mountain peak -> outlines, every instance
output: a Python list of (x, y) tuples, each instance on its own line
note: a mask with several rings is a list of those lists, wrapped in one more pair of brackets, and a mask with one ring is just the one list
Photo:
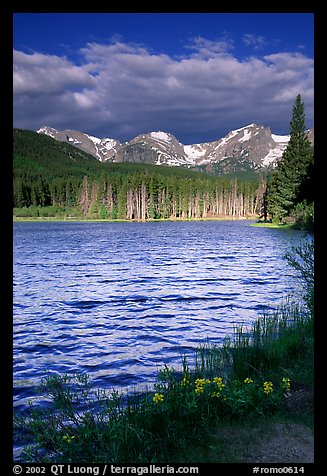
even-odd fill
[[(231, 131), (224, 137), (211, 142), (183, 145), (173, 134), (163, 131), (154, 131), (139, 135), (124, 144), (115, 139), (109, 138), (100, 138), (77, 131), (69, 130), (60, 131), (44, 125), (36, 132), (45, 134), (57, 140), (69, 143), (93, 155), (101, 161), (124, 162), (138, 162), (151, 163), (159, 165), (194, 167), (200, 167), (209, 170), (214, 164), (216, 169), (229, 172), (240, 164), (244, 164), (254, 170), (274, 166), (287, 146), (289, 139), (288, 135), (279, 135), (273, 134), (270, 128), (253, 123)], [(313, 142), (313, 130), (311, 134)]]
[(62, 132), (48, 126), (43, 126), (36, 132), (45, 134), (61, 142), (67, 142), (96, 157), (98, 160), (103, 161), (111, 160), (114, 155), (116, 154), (121, 145), (119, 141), (107, 138), (101, 139), (91, 135), (78, 131), (67, 129)]

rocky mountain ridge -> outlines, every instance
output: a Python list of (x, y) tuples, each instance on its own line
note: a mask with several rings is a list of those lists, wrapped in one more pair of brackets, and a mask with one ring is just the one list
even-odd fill
[[(184, 145), (172, 134), (165, 132), (159, 131), (142, 134), (125, 143), (120, 143), (117, 139), (105, 138), (101, 139), (78, 131), (70, 130), (59, 131), (47, 126), (41, 128), (36, 132), (45, 134), (59, 141), (67, 142), (91, 154), (101, 161), (150, 163), (160, 165), (192, 167), (198, 167), (210, 170), (216, 164), (227, 167), (227, 171), (242, 165), (254, 170), (274, 166), (287, 146), (290, 137), (273, 134), (270, 128), (255, 124), (251, 124), (229, 132), (225, 137), (215, 141), (188, 145)], [(313, 143), (313, 129), (307, 133), (309, 138)]]

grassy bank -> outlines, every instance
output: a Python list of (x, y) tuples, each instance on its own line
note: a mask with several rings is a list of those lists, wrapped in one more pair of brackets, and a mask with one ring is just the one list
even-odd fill
[[(52, 405), (45, 410), (33, 405), (29, 417), (16, 419), (16, 427), (35, 443), (25, 447), (22, 457), (23, 461), (73, 463), (82, 462), (149, 463), (214, 462), (234, 462), (240, 455), (220, 435), (224, 432), (243, 428), (243, 438), (249, 438), (246, 428), (261, 427), (261, 433), (266, 423), (292, 417), (287, 406), (292, 394), (298, 388), (313, 388), (313, 316), (293, 307), (287, 306), (256, 321), (251, 329), (237, 328), (232, 339), (227, 339), (223, 346), (206, 345), (197, 349), (192, 362), (184, 359), (180, 369), (166, 368), (159, 372), (154, 390), (137, 395), (125, 395), (114, 392), (107, 394), (94, 390), (86, 375), (47, 376), (39, 389), (51, 399)], [(312, 424), (311, 417), (302, 413), (301, 418)]]
[(265, 222), (258, 222), (251, 224), (251, 226), (258, 227), (266, 228), (279, 229), (290, 229), (294, 228), (294, 224), (290, 224), (290, 223), (287, 224), (283, 223)]

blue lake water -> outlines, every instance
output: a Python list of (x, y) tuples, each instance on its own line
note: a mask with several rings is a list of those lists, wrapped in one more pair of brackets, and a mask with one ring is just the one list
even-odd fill
[(293, 270), (283, 258), (285, 252), (303, 240), (304, 234), (298, 231), (251, 227), (248, 221), (210, 221), (200, 222), (112, 223), (26, 222), (14, 224), (14, 402), (17, 409), (23, 409), (30, 398), (35, 395), (35, 385), (48, 373), (88, 373), (95, 387), (125, 389), (150, 385), (154, 382), (157, 371), (166, 365), (180, 367), (182, 354), (190, 353), (208, 338), (211, 343), (221, 343), (226, 335), (231, 335), (235, 326), (243, 323), (249, 324), (267, 309), (273, 308), (282, 303), (288, 294), (294, 294), (297, 285)]

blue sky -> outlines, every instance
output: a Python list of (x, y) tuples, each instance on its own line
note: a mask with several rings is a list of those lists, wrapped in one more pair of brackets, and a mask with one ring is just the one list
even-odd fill
[(301, 94), (305, 104), (307, 127), (313, 127), (313, 66), (314, 14), (306, 13), (103, 13), (48, 13), (16, 13), (14, 17), (14, 126), (34, 130), (46, 125), (60, 129), (76, 129), (101, 137), (110, 137), (125, 141), (141, 133), (159, 130), (171, 132), (184, 144), (216, 140), (231, 130), (255, 122), (268, 126), (277, 134), (288, 134), (292, 107), (297, 93)]

